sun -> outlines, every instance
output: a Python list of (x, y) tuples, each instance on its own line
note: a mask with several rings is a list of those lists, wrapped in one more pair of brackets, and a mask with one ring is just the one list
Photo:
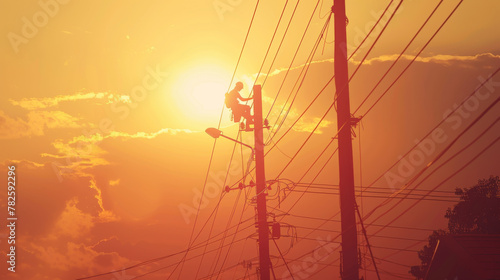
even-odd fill
[(230, 73), (218, 67), (208, 65), (191, 68), (187, 70), (177, 78), (173, 88), (173, 95), (176, 105), (181, 114), (191, 123), (208, 124), (206, 123), (217, 124), (224, 106), (225, 93), (229, 90)]

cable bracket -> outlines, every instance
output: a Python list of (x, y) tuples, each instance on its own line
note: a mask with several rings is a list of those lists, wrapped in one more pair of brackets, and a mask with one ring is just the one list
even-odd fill
[(352, 116), (350, 119), (350, 124), (352, 127), (356, 127), (358, 123), (362, 120), (363, 116), (357, 117)]

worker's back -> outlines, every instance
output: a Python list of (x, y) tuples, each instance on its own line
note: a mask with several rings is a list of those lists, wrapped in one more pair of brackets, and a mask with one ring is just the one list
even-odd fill
[(225, 99), (225, 103), (227, 108), (231, 108), (232, 110), (239, 102), (238, 103), (239, 92), (234, 89), (227, 93), (226, 92)]

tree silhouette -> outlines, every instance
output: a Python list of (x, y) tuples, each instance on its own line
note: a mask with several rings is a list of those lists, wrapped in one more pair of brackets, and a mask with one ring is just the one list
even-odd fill
[(455, 194), (460, 196), (460, 201), (452, 209), (448, 207), (445, 216), (448, 220), (448, 229), (434, 231), (428, 238), (429, 242), (423, 249), (418, 252), (418, 256), (421, 261), (420, 265), (411, 267), (410, 273), (418, 279), (424, 278), (432, 258), (439, 236), (450, 234), (462, 234), (466, 233), (481, 234), (500, 234), (500, 199), (499, 194), (500, 190), (500, 180), (498, 176), (494, 177), (492, 175), (489, 179), (479, 180), (477, 184), (471, 188), (457, 188)]

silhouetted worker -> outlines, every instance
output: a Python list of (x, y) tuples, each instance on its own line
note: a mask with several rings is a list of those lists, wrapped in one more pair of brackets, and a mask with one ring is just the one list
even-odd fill
[(234, 116), (234, 121), (239, 122), (242, 116), (247, 120), (247, 125), (253, 123), (253, 117), (250, 112), (250, 106), (244, 104), (240, 104), (238, 100), (247, 101), (253, 99), (253, 97), (245, 98), (242, 97), (239, 92), (243, 87), (243, 82), (237, 82), (234, 88), (228, 93), (226, 93), (225, 100), (226, 107), (231, 109)]

